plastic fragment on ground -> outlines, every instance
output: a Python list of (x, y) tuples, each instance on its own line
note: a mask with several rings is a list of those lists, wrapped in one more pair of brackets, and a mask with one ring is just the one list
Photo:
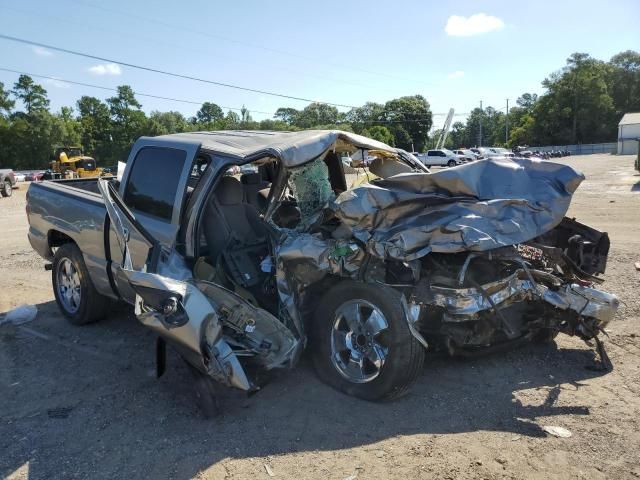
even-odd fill
[(37, 315), (38, 311), (36, 305), (29, 305), (23, 304), (6, 313), (4, 318), (0, 319), (0, 324), (9, 324), (18, 325), (26, 323), (31, 321), (35, 319)]
[(543, 426), (542, 429), (547, 433), (553, 436), (561, 438), (568, 438), (572, 436), (572, 433), (567, 429), (563, 427), (557, 426)]

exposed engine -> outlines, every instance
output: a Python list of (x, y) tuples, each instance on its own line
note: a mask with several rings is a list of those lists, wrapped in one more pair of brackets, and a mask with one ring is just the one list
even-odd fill
[(432, 253), (414, 262), (391, 262), (386, 265), (385, 282), (403, 291), (409, 307), (419, 311), (414, 324), (430, 344), (444, 348), (453, 354), (470, 354), (523, 341), (551, 339), (560, 332), (588, 341), (595, 338), (615, 315), (619, 302), (616, 296), (597, 289), (595, 285), (603, 281), (592, 274), (604, 272), (609, 245), (607, 235), (566, 218), (557, 228), (531, 242), (484, 252), (464, 252), (452, 254)]

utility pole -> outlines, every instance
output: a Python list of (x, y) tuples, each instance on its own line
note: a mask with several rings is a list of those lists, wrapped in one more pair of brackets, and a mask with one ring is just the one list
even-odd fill
[(509, 100), (507, 97), (506, 102), (506, 111), (505, 130), (505, 146), (508, 142), (509, 122), (509, 116), (508, 118), (509, 112)]
[(480, 111), (481, 109), (479, 120), (479, 145), (477, 146), (481, 147), (482, 145), (482, 118), (483, 114), (482, 101), (480, 101)]

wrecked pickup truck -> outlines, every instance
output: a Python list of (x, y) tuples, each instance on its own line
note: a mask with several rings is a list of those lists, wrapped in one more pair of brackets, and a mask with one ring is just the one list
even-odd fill
[[(138, 320), (159, 334), (157, 349), (158, 373), (163, 373), (166, 341), (171, 344), (195, 371), (200, 398), (212, 395), (218, 384), (250, 391), (259, 390), (267, 372), (293, 367), (308, 346), (319, 377), (342, 392), (369, 400), (392, 399), (406, 392), (419, 373), (427, 351), (440, 351), (455, 355), (473, 355), (529, 341), (550, 341), (560, 332), (602, 345), (597, 336), (617, 312), (618, 298), (597, 288), (605, 269), (609, 245), (608, 236), (565, 216), (572, 196), (584, 177), (568, 166), (526, 159), (489, 159), (431, 173), (409, 153), (361, 136), (339, 131), (266, 132), (226, 131), (176, 134), (138, 140), (131, 151), (122, 178), (49, 181), (31, 185), (28, 195), (29, 242), (50, 263), (55, 298), (63, 314), (74, 324), (85, 324), (108, 314), (108, 302), (122, 300), (134, 305)], [(345, 175), (342, 157), (357, 152), (376, 158), (357, 175)]]

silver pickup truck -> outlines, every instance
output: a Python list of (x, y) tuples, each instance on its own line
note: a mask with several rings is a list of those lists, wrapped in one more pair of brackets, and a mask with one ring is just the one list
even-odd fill
[[(107, 314), (109, 301), (124, 301), (134, 306), (137, 319), (159, 334), (157, 348), (158, 375), (164, 371), (165, 346), (168, 341), (193, 369), (200, 404), (208, 415), (216, 411), (215, 387), (219, 384), (253, 392), (261, 387), (266, 372), (294, 366), (307, 346), (321, 380), (342, 391), (372, 401), (402, 396), (417, 377), (428, 350), (468, 356), (530, 341), (551, 341), (559, 332), (594, 341), (618, 309), (618, 298), (597, 288), (605, 269), (609, 243), (607, 235), (565, 217), (572, 195), (584, 177), (566, 165), (522, 159), (487, 159), (431, 174), (413, 155), (359, 135), (337, 131), (271, 132), (223, 131), (178, 134), (138, 139), (131, 151), (122, 178), (46, 181), (29, 186), (27, 201), (30, 245), (49, 262), (56, 301), (64, 315), (75, 325), (95, 321)], [(365, 171), (346, 176), (342, 159), (358, 152), (375, 158)]]

